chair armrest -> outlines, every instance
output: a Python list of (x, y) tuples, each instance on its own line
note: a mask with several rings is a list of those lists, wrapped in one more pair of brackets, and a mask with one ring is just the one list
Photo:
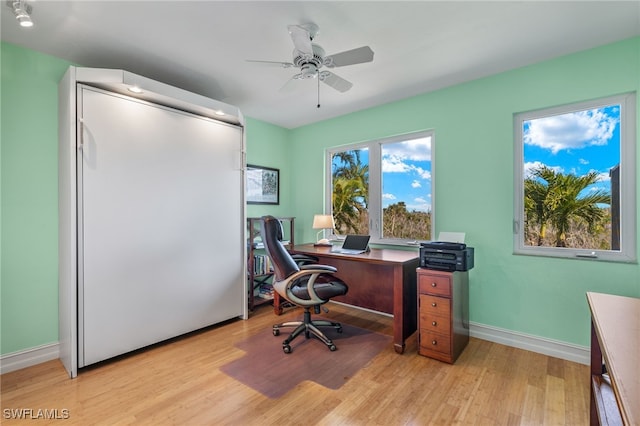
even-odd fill
[[(314, 286), (316, 280), (319, 275), (336, 272), (337, 269), (327, 265), (306, 265), (308, 266), (293, 274), (286, 279), (282, 281), (274, 283), (274, 287), (278, 292), (278, 287), (283, 286), (284, 296), (292, 302), (302, 306), (308, 306), (312, 305), (323, 304), (328, 301), (320, 298), (315, 291)], [(297, 297), (292, 293), (291, 288), (296, 280), (308, 275), (311, 275), (307, 283), (307, 289), (310, 299), (301, 299)]]

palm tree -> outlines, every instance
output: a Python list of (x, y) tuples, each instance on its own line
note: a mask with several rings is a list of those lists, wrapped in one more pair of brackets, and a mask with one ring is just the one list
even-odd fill
[[(536, 225), (538, 229), (537, 245), (542, 246), (544, 241), (549, 220), (557, 202), (555, 195), (555, 189), (557, 182), (555, 171), (543, 165), (543, 167), (532, 170), (533, 177), (525, 179), (524, 184), (524, 204), (526, 216), (525, 221)], [(538, 179), (544, 180), (544, 183), (539, 180)]]
[(336, 223), (336, 228), (343, 232), (349, 232), (360, 233), (367, 222), (366, 220), (368, 211), (368, 176), (369, 166), (361, 163), (359, 150), (352, 150), (338, 153), (333, 156), (340, 159), (340, 165), (334, 169), (332, 178), (333, 184), (332, 202), (334, 219)]
[(565, 175), (561, 175), (560, 183), (561, 192), (560, 201), (551, 218), (551, 222), (556, 230), (556, 247), (566, 247), (566, 234), (572, 220), (581, 221), (585, 222), (588, 226), (589, 231), (592, 232), (595, 226), (602, 218), (606, 216), (606, 211), (598, 206), (598, 204), (611, 204), (611, 195), (604, 190), (597, 190), (585, 196), (580, 197), (580, 193), (586, 188), (599, 180), (597, 172), (591, 172), (585, 175), (579, 176), (569, 174)]
[(362, 194), (363, 189), (360, 181), (342, 178), (333, 178), (333, 192), (332, 196), (333, 214), (337, 230), (347, 233), (353, 231), (355, 234), (360, 232), (361, 217), (367, 208), (358, 199), (358, 194)]
[(587, 224), (590, 231), (607, 215), (606, 211), (597, 205), (611, 203), (611, 196), (606, 191), (598, 190), (581, 197), (580, 194), (584, 189), (598, 181), (598, 172), (591, 172), (582, 176), (558, 173), (545, 166), (533, 169), (531, 178), (526, 178), (524, 184), (526, 221), (535, 224), (538, 228), (538, 245), (541, 246), (546, 235), (547, 226), (551, 225), (555, 230), (555, 241), (556, 247), (566, 247), (566, 235), (572, 221), (581, 221)]

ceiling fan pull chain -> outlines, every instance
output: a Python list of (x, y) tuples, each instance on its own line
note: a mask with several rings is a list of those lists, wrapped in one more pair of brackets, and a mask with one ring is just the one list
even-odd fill
[(318, 99), (317, 108), (320, 108), (320, 75), (318, 71), (317, 80), (317, 87), (318, 85), (317, 92), (317, 97)]

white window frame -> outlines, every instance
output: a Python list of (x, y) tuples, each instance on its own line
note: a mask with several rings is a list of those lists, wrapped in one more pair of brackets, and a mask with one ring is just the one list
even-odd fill
[[(369, 233), (371, 237), (370, 242), (389, 245), (405, 245), (410, 244), (414, 245), (418, 242), (414, 239), (382, 238), (382, 231), (382, 164), (381, 159), (382, 145), (429, 137), (431, 141), (431, 182), (430, 186), (431, 196), (431, 235), (433, 240), (435, 227), (435, 131), (427, 130), (368, 141), (333, 147), (327, 149), (325, 159), (325, 214), (332, 214), (332, 157), (335, 153), (368, 148), (369, 152)], [(328, 238), (341, 238), (344, 236), (333, 234)]]
[[(602, 261), (637, 263), (636, 245), (637, 241), (636, 226), (637, 209), (636, 200), (636, 93), (627, 93), (588, 101), (514, 114), (514, 155), (514, 219), (513, 223), (514, 243), (514, 254), (583, 259)], [(552, 116), (615, 105), (621, 105), (620, 122), (620, 225), (620, 250), (607, 250), (528, 246), (524, 242), (524, 154), (523, 125), (525, 121)]]

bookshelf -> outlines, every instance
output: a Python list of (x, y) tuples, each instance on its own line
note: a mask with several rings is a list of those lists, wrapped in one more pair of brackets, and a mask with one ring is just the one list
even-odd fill
[[(275, 313), (279, 315), (282, 311), (280, 304), (280, 297), (273, 297), (273, 291), (271, 284), (273, 273), (270, 260), (266, 254), (260, 236), (260, 217), (251, 217), (247, 219), (247, 249), (248, 257), (247, 261), (248, 299), (248, 305), (250, 312), (256, 307), (268, 303), (273, 304)], [(284, 244), (289, 250), (294, 244), (294, 217), (278, 217), (277, 219), (282, 223)]]

